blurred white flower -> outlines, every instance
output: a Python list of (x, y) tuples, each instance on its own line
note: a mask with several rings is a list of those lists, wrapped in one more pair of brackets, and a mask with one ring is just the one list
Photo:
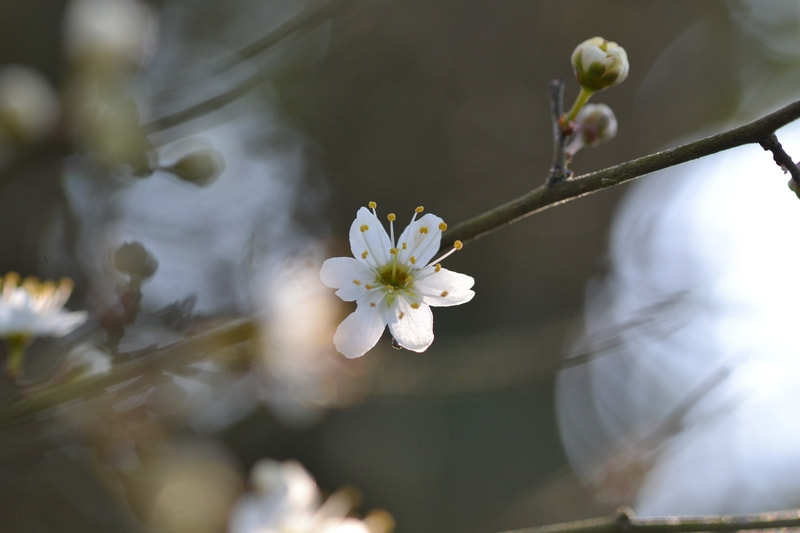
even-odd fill
[(370, 519), (362, 520), (346, 516), (353, 507), (353, 499), (343, 492), (335, 493), (324, 502), (313, 478), (299, 463), (292, 461), (280, 462), (267, 459), (258, 462), (253, 468), (251, 476), (254, 492), (241, 497), (234, 507), (229, 524), (229, 533), (369, 533), (377, 531), (388, 531), (394, 524), (384, 516), (381, 520)]
[(0, 337), (29, 336), (63, 336), (71, 332), (85, 322), (88, 316), (86, 311), (67, 312), (62, 309), (73, 289), (73, 282), (66, 278), (57, 282), (49, 281), (41, 282), (33, 278), (27, 278), (20, 284), (20, 276), (12, 272), (5, 275), (0, 281)]
[(69, 57), (74, 61), (95, 64), (104, 68), (115, 69), (129, 65), (140, 66), (151, 57), (155, 50), (156, 18), (152, 10), (145, 4), (136, 0), (74, 0), (69, 4), (65, 17), (64, 27), (65, 43)]
[(322, 409), (350, 401), (356, 392), (352, 381), (360, 365), (347, 364), (335, 351), (330, 340), (336, 328), (338, 317), (336, 297), (322, 285), (318, 275), (321, 262), (320, 247), (310, 246), (307, 251), (284, 261), (279, 267), (264, 269), (262, 295), (258, 302), (260, 310), (259, 319), (260, 356), (258, 366), (261, 385), (257, 388), (259, 397), (268, 404), (275, 415), (287, 423), (302, 423), (316, 418)]
[(17, 142), (31, 142), (38, 141), (50, 134), (59, 119), (60, 107), (57, 93), (47, 79), (40, 73), (28, 67), (20, 65), (11, 65), (0, 68), (0, 131), (0, 135), (6, 135)]
[(375, 346), (387, 325), (398, 346), (417, 352), (424, 352), (433, 342), (433, 319), (430, 306), (452, 306), (468, 302), (474, 297), (472, 277), (442, 268), (439, 262), (463, 246), (457, 240), (452, 250), (432, 261), (440, 246), (442, 233), (447, 227), (442, 219), (432, 214), (426, 214), (417, 220), (416, 216), (424, 210), (421, 206), (416, 209), (411, 222), (395, 244), (393, 223), (396, 217), (393, 213), (388, 215), (391, 235), (387, 233), (377, 217), (374, 202), (369, 202), (370, 209), (360, 208), (350, 230), (350, 244), (354, 258), (346, 257), (330, 258), (323, 263), (320, 273), (322, 281), (329, 287), (337, 289), (336, 293), (343, 301), (356, 301), (357, 309), (340, 324), (334, 336), (334, 343), (340, 352), (350, 358), (359, 357)]

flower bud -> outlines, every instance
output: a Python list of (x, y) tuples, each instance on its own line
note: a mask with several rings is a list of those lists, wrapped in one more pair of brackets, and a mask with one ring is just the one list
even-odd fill
[(121, 272), (140, 282), (153, 276), (157, 270), (158, 266), (158, 261), (142, 244), (136, 241), (133, 241), (122, 244), (113, 251), (111, 259), (114, 266)]
[(59, 118), (60, 108), (56, 91), (43, 76), (33, 69), (20, 65), (13, 65), (0, 68), (0, 131), (17, 143), (25, 143), (38, 141), (51, 134)]
[(627, 55), (624, 49), (614, 42), (608, 41), (601, 37), (595, 37), (585, 41), (576, 47), (572, 54), (571, 59), (577, 81), (585, 88), (592, 91), (598, 91), (619, 84), (627, 78), (629, 67)]
[(587, 104), (581, 109), (574, 122), (572, 138), (564, 150), (570, 157), (583, 147), (592, 147), (610, 141), (617, 135), (617, 122), (613, 110), (605, 104)]
[(210, 149), (200, 149), (186, 155), (170, 166), (164, 168), (181, 179), (199, 186), (208, 185), (220, 174), (223, 169), (224, 165), (222, 157), (217, 151)]

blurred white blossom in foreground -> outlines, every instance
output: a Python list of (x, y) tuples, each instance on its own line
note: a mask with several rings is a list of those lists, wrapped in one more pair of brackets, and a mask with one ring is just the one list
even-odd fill
[[(729, 151), (640, 180), (620, 209), (612, 234), (609, 275), (589, 289), (584, 345), (575, 351), (592, 355), (587, 362), (578, 353), (559, 377), (557, 402), (562, 436), (571, 463), (584, 480), (617, 503), (633, 503), (638, 515), (744, 513), (800, 507), (800, 427), (794, 421), (800, 408), (800, 347), (796, 338), (800, 302), (798, 229), (800, 225), (800, 202), (786, 186), (787, 178), (760, 147), (752, 145)], [(800, 158), (800, 131), (795, 124), (777, 133), (789, 154)]]
[(71, 294), (73, 287), (71, 280), (62, 278), (58, 283), (51, 281), (41, 282), (33, 278), (28, 278), (20, 282), (20, 277), (15, 273), (7, 273), (0, 281), (0, 337), (25, 336), (63, 336), (71, 332), (85, 322), (88, 316), (87, 311), (66, 311), (62, 309)]
[(340, 352), (350, 358), (359, 357), (375, 346), (387, 325), (397, 345), (416, 352), (424, 352), (433, 342), (433, 318), (430, 306), (453, 306), (468, 302), (474, 297), (472, 277), (442, 268), (439, 262), (462, 246), (458, 240), (451, 251), (432, 261), (440, 247), (442, 232), (447, 228), (442, 219), (432, 214), (426, 214), (417, 219), (423, 208), (417, 207), (409, 225), (395, 242), (393, 223), (396, 217), (393, 213), (389, 213), (390, 235), (386, 231), (375, 213), (376, 204), (370, 201), (370, 209), (360, 208), (350, 230), (350, 245), (354, 257), (339, 257), (326, 260), (320, 272), (321, 279), (327, 286), (337, 289), (336, 293), (343, 301), (356, 301), (358, 307), (339, 326), (334, 336), (334, 343)]
[(352, 498), (346, 492), (336, 492), (323, 502), (320, 492), (313, 478), (299, 463), (292, 461), (280, 462), (266, 459), (260, 461), (253, 467), (251, 478), (254, 491), (241, 497), (236, 504), (232, 512), (229, 529), (230, 533), (375, 533), (391, 531), (394, 523), (385, 512), (377, 512), (363, 520), (347, 516), (353, 506)]

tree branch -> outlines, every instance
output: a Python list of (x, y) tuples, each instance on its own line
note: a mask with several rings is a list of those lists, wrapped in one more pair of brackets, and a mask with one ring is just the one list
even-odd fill
[(455, 240), (469, 242), (545, 209), (594, 193), (600, 190), (627, 182), (646, 174), (746, 144), (765, 142), (781, 127), (800, 118), (800, 101), (796, 101), (762, 118), (725, 132), (690, 143), (642, 157), (604, 169), (555, 183), (543, 185), (517, 198), (456, 225), (446, 231), (443, 238), (443, 248), (449, 248)]
[(503, 532), (504, 533), (648, 533), (749, 531), (784, 528), (800, 528), (800, 511), (775, 512), (743, 516), (722, 515), (707, 517), (673, 517), (662, 519), (635, 519), (629, 509), (624, 508), (609, 516), (577, 521)]
[[(295, 32), (317, 25), (336, 15), (345, 4), (345, 0), (326, 0), (313, 8), (309, 8), (283, 24), (264, 37), (221, 60), (207, 71), (206, 77), (220, 76), (240, 63), (264, 52)], [(213, 112), (234, 101), (268, 79), (272, 73), (260, 71), (223, 92), (196, 104), (167, 115), (152, 120), (141, 126), (148, 134), (168, 129), (188, 121)], [(201, 83), (201, 80), (196, 80), (192, 83)]]

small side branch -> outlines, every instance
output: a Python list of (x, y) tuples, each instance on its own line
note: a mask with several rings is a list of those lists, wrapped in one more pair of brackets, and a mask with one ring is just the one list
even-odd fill
[(558, 79), (551, 81), (548, 90), (550, 102), (554, 149), (553, 164), (546, 184), (550, 185), (559, 182), (570, 177), (572, 173), (567, 168), (565, 146), (567, 137), (561, 125), (561, 120), (563, 113), (564, 81)]
[(774, 133), (761, 140), (759, 144), (766, 150), (772, 152), (775, 163), (785, 171), (789, 172), (795, 184), (800, 185), (800, 168), (785, 151)]

